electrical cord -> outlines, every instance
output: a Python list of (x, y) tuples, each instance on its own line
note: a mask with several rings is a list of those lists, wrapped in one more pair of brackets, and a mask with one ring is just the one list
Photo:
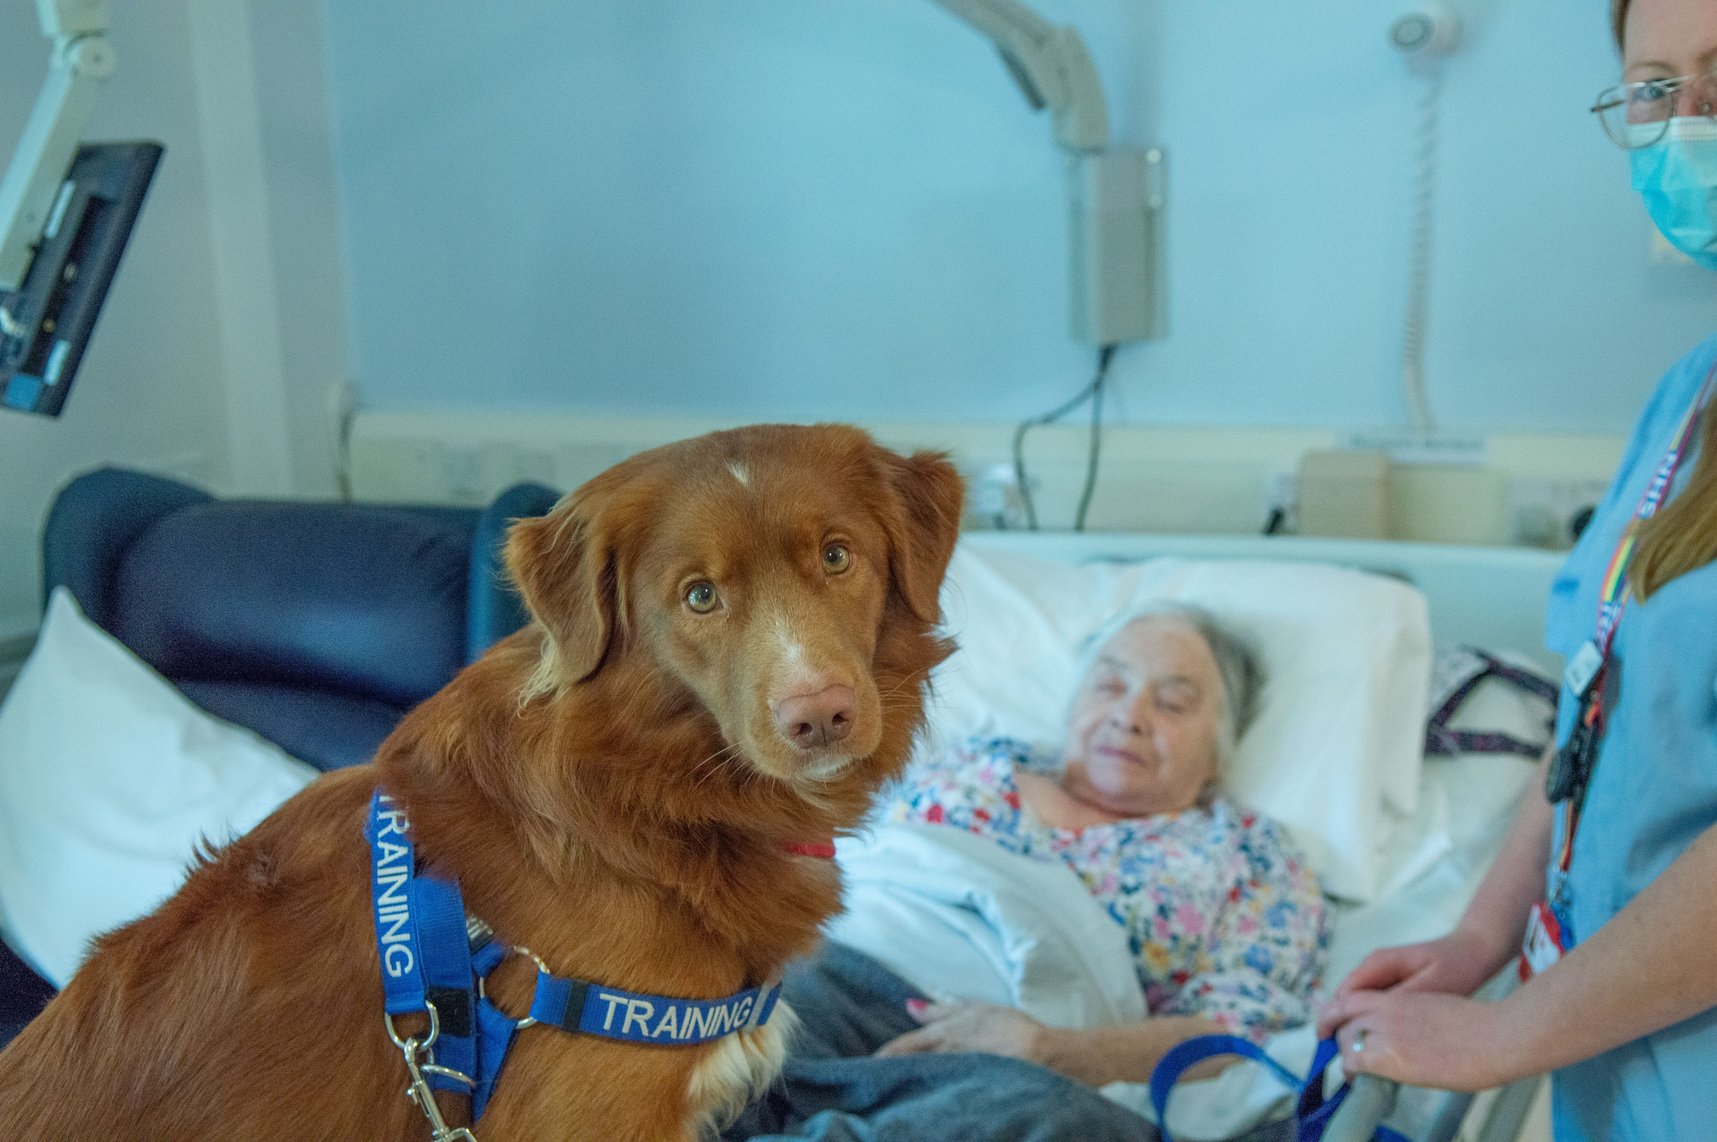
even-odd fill
[(1093, 402), (1090, 442), (1088, 451), (1086, 479), (1075, 520), (1075, 531), (1082, 530), (1094, 487), (1099, 457), (1102, 393), (1109, 366), (1118, 345), (1111, 343), (1099, 347), (1095, 374), (1092, 379), (1079, 393), (1051, 411), (1021, 422), (1013, 433), (1012, 448), (1015, 478), (1029, 530), (1039, 530), (1034, 502), (1031, 496), (1024, 455), (1024, 438), (1031, 428), (1055, 422), (1088, 400)]
[(1424, 351), (1435, 218), (1439, 136), (1439, 118), (1442, 77), (1439, 61), (1432, 60), (1425, 71), (1415, 150), (1415, 178), (1408, 290), (1402, 342), (1402, 380), (1404, 396), (1414, 429), (1428, 433), (1433, 427), (1424, 388)]
[(352, 440), (357, 412), (357, 402), (348, 398), (338, 412), (334, 458), (336, 486), (340, 500), (350, 502), (354, 499), (353, 474)]
[(1092, 406), (1086, 477), (1075, 516), (1074, 531), (1083, 532), (1088, 510), (1094, 491), (1100, 453), (1102, 409), (1107, 362), (1100, 360), (1099, 369), (1094, 385), (1091, 402)]

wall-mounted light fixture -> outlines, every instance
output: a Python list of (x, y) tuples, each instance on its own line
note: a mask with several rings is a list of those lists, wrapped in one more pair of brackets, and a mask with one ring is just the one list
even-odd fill
[(1084, 42), (1074, 28), (1053, 26), (1016, 0), (934, 0), (943, 7), (989, 37), (1031, 106), (1052, 114), (1056, 142), (1068, 155), (1070, 199), (1070, 261), (1071, 331), (1075, 339), (1097, 345), (1111, 345), (1158, 336), (1162, 330), (1161, 218), (1166, 194), (1163, 150), (1110, 147), (1108, 114), (1100, 79)]

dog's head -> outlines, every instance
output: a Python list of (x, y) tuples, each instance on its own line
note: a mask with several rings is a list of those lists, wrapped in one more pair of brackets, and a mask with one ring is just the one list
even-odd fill
[[(531, 612), (544, 629), (542, 662), (531, 690), (537, 694), (592, 688), (626, 696), (619, 718), (714, 721), (733, 760), (806, 791), (836, 780), (857, 763), (885, 755), (890, 769), (902, 758), (922, 713), (922, 681), (949, 648), (931, 632), (939, 618), (939, 588), (957, 536), (963, 485), (951, 464), (938, 453), (900, 457), (851, 426), (769, 426), (721, 432), (640, 453), (579, 488), (545, 517), (516, 524), (508, 540), (507, 564)], [(651, 726), (615, 727), (649, 740)]]

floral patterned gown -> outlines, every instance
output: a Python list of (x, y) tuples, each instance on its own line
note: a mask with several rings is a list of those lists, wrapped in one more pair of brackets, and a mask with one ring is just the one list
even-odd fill
[(1317, 880), (1280, 826), (1221, 797), (1189, 810), (1076, 829), (1048, 828), (1022, 803), (1015, 777), (1016, 767), (1053, 775), (1057, 759), (1008, 738), (975, 738), (937, 758), (916, 762), (896, 786), (883, 812), (884, 820), (950, 825), (989, 838), (1007, 850), (1035, 860), (1065, 863), (1126, 932), (1150, 1013), (1201, 1016), (1254, 1041), (1311, 1019), (1311, 991), (1318, 985), (1327, 954), (1328, 914)]

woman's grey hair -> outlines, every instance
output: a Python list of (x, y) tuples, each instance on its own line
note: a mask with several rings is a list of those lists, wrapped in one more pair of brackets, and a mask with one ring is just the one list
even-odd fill
[[(1124, 629), (1139, 621), (1160, 617), (1178, 618), (1193, 626), (1211, 650), (1222, 686), (1217, 747), (1219, 768), (1231, 762), (1240, 738), (1253, 719), (1266, 675), (1254, 650), (1206, 609), (1195, 604), (1166, 600), (1151, 603), (1119, 616), (1104, 625), (1081, 645), (1075, 676), (1081, 686), (1094, 665), (1101, 649)], [(1069, 703), (1077, 701), (1079, 685)]]

